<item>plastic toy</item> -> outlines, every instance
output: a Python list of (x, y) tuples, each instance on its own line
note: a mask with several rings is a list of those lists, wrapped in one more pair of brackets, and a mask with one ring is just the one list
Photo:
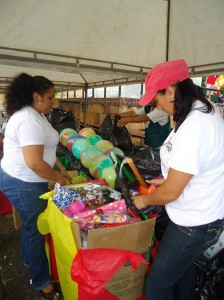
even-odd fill
[(98, 135), (90, 135), (92, 136), (88, 136), (88, 139), (91, 143), (92, 144), (94, 145), (98, 142), (102, 140), (102, 137)]
[(74, 134), (78, 134), (77, 133), (74, 129), (70, 128), (65, 128), (67, 129), (63, 129), (60, 133), (59, 135), (59, 139), (62, 145), (66, 146), (67, 140), (68, 137)]
[(79, 132), (80, 135), (87, 137), (91, 136), (96, 135), (95, 131), (91, 128), (89, 127), (88, 127), (81, 129)]
[(75, 141), (77, 141), (79, 139), (87, 139), (83, 136), (78, 134), (74, 134), (70, 135), (67, 139), (66, 144), (67, 149), (71, 151), (72, 151), (72, 147)]
[(88, 146), (91, 145), (89, 141), (86, 139), (78, 139), (77, 142), (76, 140), (72, 146), (72, 152), (74, 156), (78, 159), (80, 159), (81, 152)]
[(95, 178), (100, 178), (102, 173), (102, 171), (103, 169), (113, 165), (113, 163), (111, 159), (107, 156), (103, 154), (102, 154), (98, 156), (90, 163), (89, 168), (90, 174)]
[(112, 158), (111, 156), (111, 152), (112, 153), (121, 157), (125, 157), (125, 155), (123, 151), (119, 148), (117, 147), (113, 147), (113, 148), (106, 150), (105, 154), (109, 156), (111, 158)]
[(95, 158), (100, 155), (103, 154), (102, 150), (93, 145), (89, 145), (91, 146), (87, 146), (81, 153), (80, 158), (82, 165), (83, 165), (87, 168), (89, 168), (90, 165)]
[(102, 178), (113, 188), (115, 187), (116, 175), (116, 174), (115, 170), (113, 166), (109, 166), (111, 167), (105, 168), (102, 170), (102, 174), (101, 178)]
[(106, 140), (100, 140), (100, 141), (96, 143), (96, 146), (104, 152), (105, 152), (113, 148), (113, 145), (110, 141)]

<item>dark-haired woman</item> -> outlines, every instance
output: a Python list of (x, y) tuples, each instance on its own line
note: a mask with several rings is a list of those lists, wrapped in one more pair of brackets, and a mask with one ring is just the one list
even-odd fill
[(154, 67), (147, 76), (145, 82), (146, 92), (140, 102), (144, 106), (154, 99), (158, 108), (162, 109), (174, 118), (175, 127), (163, 144), (160, 151), (163, 176), (160, 187), (152, 194), (133, 197), (134, 204), (137, 208), (141, 209), (151, 205), (165, 205), (169, 216), (170, 222), (163, 236), (159, 250), (147, 279), (146, 288), (146, 300), (169, 300), (173, 299), (182, 300), (195, 299), (195, 287), (196, 283), (193, 263), (196, 257), (202, 254), (207, 248), (216, 243), (224, 227), (224, 123), (220, 113), (206, 98), (201, 88), (193, 84), (189, 74), (187, 64), (183, 59), (160, 64)]
[[(45, 210), (47, 203), (39, 198), (40, 195), (48, 191), (48, 181), (52, 180), (64, 185), (70, 178), (60, 162), (56, 158), (56, 149), (59, 139), (58, 133), (52, 127), (43, 114), (49, 113), (53, 105), (55, 89), (53, 83), (45, 77), (39, 76), (32, 76), (25, 74), (19, 74), (12, 82), (9, 86), (6, 95), (6, 109), (9, 119), (5, 132), (4, 147), (4, 155), (1, 162), (0, 177), (0, 188), (14, 206), (22, 219), (22, 251), (24, 264), (30, 267), (32, 283), (37, 291), (38, 289), (44, 297), (50, 299), (58, 299), (59, 295), (52, 284), (49, 274), (48, 262), (45, 251), (44, 238), (39, 232), (37, 228), (37, 219), (40, 213)], [(59, 168), (60, 172), (53, 170), (54, 165)]]

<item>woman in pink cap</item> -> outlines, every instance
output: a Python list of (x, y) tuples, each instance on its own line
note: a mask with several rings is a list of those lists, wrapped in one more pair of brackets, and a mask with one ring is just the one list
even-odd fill
[(195, 299), (195, 289), (196, 281), (193, 261), (212, 245), (216, 243), (224, 227), (224, 123), (220, 113), (206, 98), (201, 88), (195, 85), (190, 78), (187, 65), (184, 60), (176, 60), (163, 63), (156, 66), (150, 71), (146, 78), (145, 83), (146, 92), (139, 104), (145, 105), (154, 99), (158, 108), (162, 109), (174, 118), (175, 127), (163, 144), (160, 151), (162, 172), (164, 179), (160, 183), (160, 187), (152, 194), (133, 197), (133, 202), (138, 209), (142, 209), (150, 205), (165, 205), (170, 221), (163, 236), (158, 253), (148, 276), (146, 284), (146, 300), (162, 300), (181, 299), (190, 300)]

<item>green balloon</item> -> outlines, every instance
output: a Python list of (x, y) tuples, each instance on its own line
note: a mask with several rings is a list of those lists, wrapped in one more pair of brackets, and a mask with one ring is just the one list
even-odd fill
[(86, 139), (78, 139), (77, 142), (76, 140), (72, 146), (72, 152), (74, 156), (78, 159), (80, 159), (81, 152), (88, 146), (91, 145), (89, 141)]
[(98, 166), (97, 169), (101, 178), (102, 175), (102, 171), (106, 168), (113, 166), (113, 162), (109, 157), (105, 156), (103, 160), (102, 158), (102, 160)]
[(110, 167), (103, 169), (101, 178), (105, 180), (105, 182), (113, 188), (115, 187), (116, 175), (116, 174), (115, 170), (113, 166), (110, 166)]
[(88, 139), (91, 143), (92, 144), (94, 145), (101, 140), (102, 140), (102, 137), (98, 135), (91, 135), (93, 136), (89, 136)]
[(81, 153), (80, 158), (82, 165), (83, 165), (87, 168), (89, 167), (93, 160), (95, 160), (98, 155), (103, 154), (102, 150), (93, 145), (89, 145), (91, 146), (87, 146)]
[(89, 168), (90, 174), (95, 178), (100, 178), (100, 174), (104, 168), (109, 166), (113, 165), (113, 163), (111, 159), (107, 156), (103, 154), (98, 155), (100, 156), (95, 157), (91, 163), (90, 162)]

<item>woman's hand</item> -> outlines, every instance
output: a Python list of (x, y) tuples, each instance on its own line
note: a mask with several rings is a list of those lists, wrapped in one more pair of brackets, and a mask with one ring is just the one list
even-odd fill
[(67, 181), (65, 177), (63, 177), (58, 171), (58, 179), (55, 181), (58, 183), (62, 186), (66, 185), (67, 183)]
[(122, 127), (129, 123), (129, 122), (128, 118), (123, 118), (119, 119), (119, 121), (117, 122), (117, 126), (120, 127)]
[(68, 173), (67, 171), (64, 167), (60, 169), (60, 174), (70, 182), (72, 179), (72, 178)]
[(147, 201), (147, 199), (149, 195), (140, 195), (132, 197), (133, 203), (137, 209), (141, 210), (142, 209), (148, 206)]

